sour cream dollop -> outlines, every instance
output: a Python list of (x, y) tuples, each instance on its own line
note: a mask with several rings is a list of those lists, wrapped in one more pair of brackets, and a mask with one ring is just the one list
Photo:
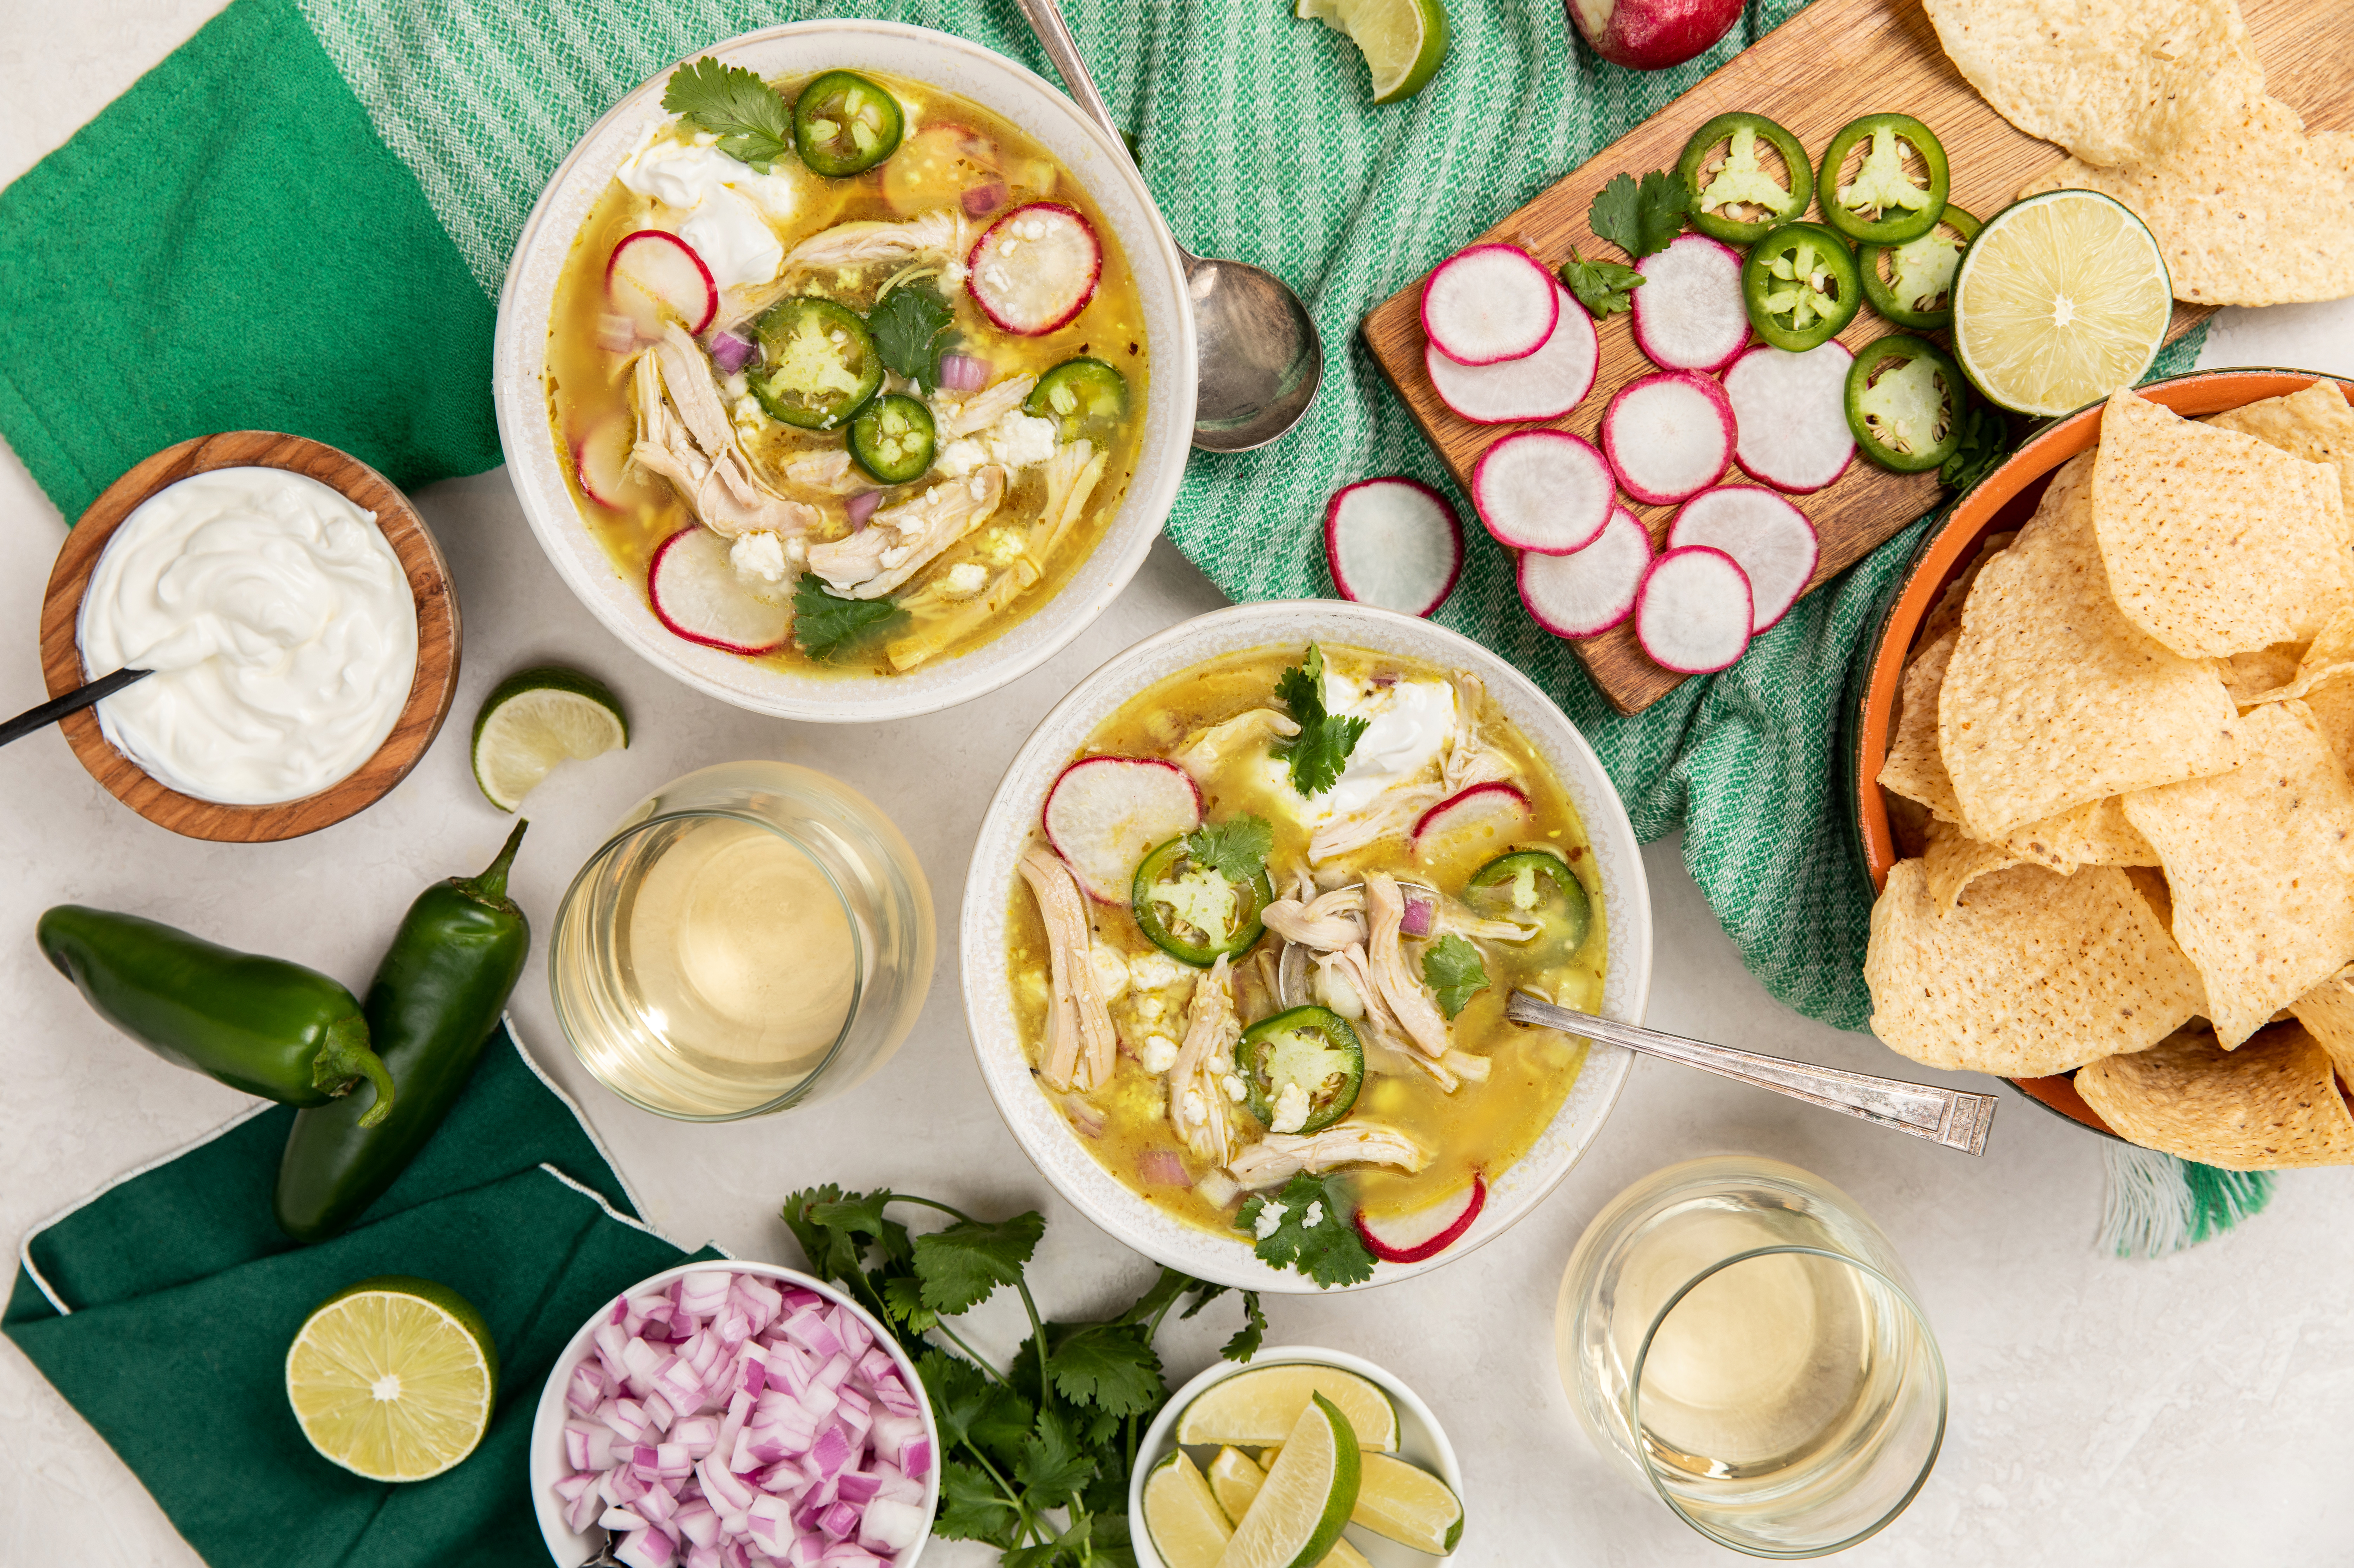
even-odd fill
[(1362, 684), (1327, 671), (1325, 678), (1326, 710), (1336, 716), (1360, 716), (1369, 720), (1332, 789), (1314, 798), (1304, 815), (1316, 824), (1361, 811), (1388, 787), (1419, 775), (1446, 747), (1456, 725), (1456, 699), (1453, 686), (1447, 682), (1400, 680), (1387, 686)]
[(686, 215), (676, 231), (707, 265), (718, 288), (773, 281), (783, 260), (784, 250), (768, 218), (789, 218), (795, 206), (795, 187), (789, 179), (765, 175), (719, 151), (707, 132), (690, 142), (653, 141), (660, 128), (651, 126), (640, 145), (620, 166), (615, 176), (631, 192)]
[(399, 560), (370, 514), (323, 482), (281, 470), (249, 467), (216, 470), (172, 483), (138, 506), (108, 540), (81, 603), (77, 638), (88, 675), (132, 666), (156, 673), (97, 705), (105, 737), (160, 781), (179, 792), (217, 803), (260, 805), (302, 799), (354, 773), (391, 734), (411, 688), (418, 657), (416, 606)]

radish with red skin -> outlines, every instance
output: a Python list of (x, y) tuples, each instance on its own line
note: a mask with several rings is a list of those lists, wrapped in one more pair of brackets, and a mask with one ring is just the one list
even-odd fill
[(635, 440), (634, 421), (626, 415), (615, 415), (596, 423), (573, 448), (577, 474), (585, 495), (599, 504), (613, 510), (626, 510), (642, 491), (628, 471)]
[(692, 334), (699, 334), (709, 325), (718, 308), (718, 291), (708, 267), (692, 247), (677, 235), (658, 229), (642, 229), (629, 234), (615, 245), (609, 260), (605, 280), (608, 299), (617, 312), (628, 319), (642, 338), (660, 338), (666, 324), (675, 322)]
[(1448, 502), (1429, 487), (1408, 478), (1390, 477), (1360, 482), (1335, 493), (1328, 506), (1324, 535), (1329, 564), (1337, 590), (1347, 599), (1419, 616), (1433, 614), (1451, 592), (1462, 570), (1463, 546), (1459, 520)]
[(1040, 202), (1019, 207), (998, 219), (974, 243), (967, 258), (967, 289), (985, 315), (999, 327), (1016, 335), (1035, 336), (1053, 332), (1076, 317), (1094, 297), (1102, 270), (1102, 249), (1089, 224), (1075, 208), (1060, 203)]
[(1738, 659), (1750, 641), (1753, 617), (1751, 587), (1738, 562), (1720, 549), (1696, 546), (1665, 551), (1653, 561), (1638, 589), (1634, 617), (1637, 639), (1648, 655), (1663, 668), (1683, 674), (1709, 673), (1728, 667)]
[(1430, 1208), (1402, 1216), (1370, 1217), (1360, 1210), (1356, 1224), (1361, 1237), (1378, 1260), (1395, 1263), (1416, 1263), (1433, 1257), (1460, 1239), (1483, 1210), (1487, 1191), (1483, 1176), (1475, 1171), (1470, 1187), (1459, 1193), (1452, 1194)]
[(1693, 371), (1662, 371), (1626, 384), (1613, 397), (1601, 420), (1602, 445), (1623, 489), (1637, 501), (1656, 504), (1678, 503), (1720, 480), (1729, 467), (1735, 441), (1734, 408), (1716, 381)]
[(1660, 367), (1715, 373), (1737, 359), (1750, 340), (1751, 327), (1742, 285), (1744, 254), (1706, 235), (1687, 232), (1638, 264), (1644, 281), (1630, 292), (1632, 329), (1641, 351)]
[(1430, 345), (1461, 365), (1479, 367), (1534, 355), (1553, 333), (1562, 310), (1561, 289), (1544, 267), (1519, 247), (1492, 243), (1472, 246), (1440, 264), (1426, 279), (1421, 298), (1421, 321)]
[(1136, 869), (1151, 850), (1202, 825), (1202, 798), (1193, 779), (1176, 764), (1159, 758), (1099, 756), (1080, 758), (1066, 767), (1049, 790), (1042, 810), (1042, 826), (1054, 849), (1072, 869), (1082, 889), (1098, 903), (1124, 906), (1129, 903)]
[(1652, 70), (1678, 65), (1707, 50), (1722, 38), (1742, 14), (1742, 0), (1568, 0), (1569, 16), (1586, 42), (1606, 61), (1637, 69)]
[(1617, 627), (1633, 613), (1638, 588), (1653, 556), (1649, 537), (1642, 523), (1624, 507), (1615, 507), (1603, 533), (1584, 549), (1563, 556), (1523, 552), (1518, 562), (1517, 585), (1524, 606), (1541, 627), (1559, 637), (1589, 637)]
[(1734, 459), (1744, 471), (1762, 482), (1791, 493), (1807, 493), (1827, 487), (1843, 473), (1854, 457), (1855, 442), (1846, 417), (1846, 384), (1853, 355), (1834, 339), (1798, 354), (1761, 344), (1742, 355), (1723, 376), (1723, 387), (1734, 413), (1737, 436)]
[(1598, 340), (1591, 319), (1563, 290), (1555, 326), (1544, 344), (1532, 355), (1489, 366), (1465, 366), (1426, 343), (1426, 369), (1438, 395), (1456, 413), (1473, 422), (1493, 424), (1556, 418), (1572, 411), (1591, 388), (1598, 363)]
[(649, 597), (655, 614), (671, 631), (685, 640), (737, 654), (760, 654), (783, 647), (790, 633), (793, 611), (781, 588), (772, 589), (776, 598), (764, 597), (736, 572), (730, 559), (730, 541), (699, 524), (691, 524), (670, 536), (656, 550), (648, 571)]
[(1496, 442), (1484, 452), (1473, 471), (1471, 491), (1475, 507), (1490, 535), (1509, 548), (1566, 556), (1592, 542), (1607, 524), (1616, 497), (1610, 466), (1590, 442), (1564, 431), (1543, 429), (1515, 433)]
[(1819, 559), (1819, 539), (1810, 520), (1790, 501), (1761, 486), (1734, 484), (1714, 487), (1688, 501), (1671, 521), (1665, 541), (1670, 549), (1696, 546), (1716, 548), (1733, 558), (1744, 573), (1753, 597), (1751, 636), (1760, 635), (1778, 621), (1804, 592)]
[(1526, 793), (1507, 782), (1490, 782), (1471, 786), (1430, 807), (1416, 821), (1409, 837), (1414, 853), (1420, 857), (1426, 844), (1442, 838), (1483, 829), (1509, 834), (1525, 827), (1532, 811)]

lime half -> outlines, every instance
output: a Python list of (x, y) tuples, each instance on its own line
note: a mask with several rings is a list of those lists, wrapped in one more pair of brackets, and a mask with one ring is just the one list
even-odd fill
[(2140, 380), (2162, 346), (2172, 310), (2170, 277), (2153, 236), (2133, 211), (2105, 195), (2062, 189), (2029, 197), (2005, 209), (1984, 225), (1964, 253), (1955, 275), (1953, 334), (1958, 359), (1970, 378), (1991, 401), (2017, 412), (2043, 417), (2068, 413)]
[(476, 1449), (490, 1424), (497, 1382), (496, 1351), (480, 1314), (458, 1294), (434, 1282), (408, 1277), (383, 1277), (360, 1282), (332, 1297), (311, 1314), (290, 1348), (286, 1367), (287, 1397), (308, 1440), (325, 1458), (368, 1479), (402, 1482), (423, 1480), (451, 1468)]
[(524, 670), (507, 678), (492, 692), (478, 713), (472, 733), (472, 758), (475, 779), (488, 800), (502, 810), (514, 811), (525, 796), (561, 760), (589, 758), (628, 745), (628, 726), (616, 696), (604, 683), (582, 673), (557, 665)]
[(1387, 104), (1412, 97), (1430, 82), (1447, 56), (1449, 38), (1447, 14), (1440, 0), (1297, 0), (1297, 16), (1320, 21), (1347, 35), (1363, 56), (1370, 70), (1375, 103)]
[(1219, 1568), (1317, 1568), (1341, 1536), (1355, 1503), (1361, 1484), (1361, 1453), (1352, 1425), (1334, 1404), (1318, 1393), (1298, 1420), (1252, 1504), (1236, 1525)]

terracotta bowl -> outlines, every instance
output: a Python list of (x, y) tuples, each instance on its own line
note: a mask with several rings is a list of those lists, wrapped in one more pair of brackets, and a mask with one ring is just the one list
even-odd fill
[[(1844, 754), (1859, 861), (1876, 895), (1900, 855), (1886, 799), (1876, 783), (1894, 726), (1901, 673), (1925, 620), (1946, 588), (1976, 557), (1988, 535), (2020, 527), (2032, 514), (2052, 475), (2062, 463), (2097, 443), (2104, 405), (2095, 404), (2041, 427), (2011, 458), (1963, 497), (1925, 539), (1912, 563), (1889, 591), (1866, 644), (1868, 654), (1850, 674), (1849, 731)], [(2327, 376), (2281, 369), (2232, 369), (2192, 374), (2146, 385), (2143, 395), (2185, 417), (2200, 417), (2298, 392)], [(2104, 1135), (2115, 1136), (2076, 1091), (2071, 1075), (2009, 1081), (2032, 1100)], [(2335, 383), (2354, 402), (2354, 383)]]
[(185, 836), (218, 842), (269, 842), (301, 836), (349, 818), (384, 796), (417, 765), (438, 734), (453, 698), (461, 649), (459, 610), (443, 556), (422, 520), (398, 489), (371, 467), (332, 447), (300, 437), (267, 431), (238, 431), (191, 440), (148, 457), (108, 488), (74, 524), (53, 566), (43, 604), (40, 636), (45, 683), (53, 698), (83, 685), (86, 676), (77, 641), (78, 614), (90, 577), (110, 535), (139, 504), (170, 483), (199, 472), (240, 466), (276, 468), (314, 478), (372, 514), (403, 567), (415, 602), (418, 622), (418, 662), (409, 694), (390, 735), (358, 769), (323, 790), (293, 800), (260, 806), (225, 804), (200, 800), (167, 788), (105, 739), (95, 711), (86, 708), (59, 722), (84, 768), (120, 800), (150, 821)]

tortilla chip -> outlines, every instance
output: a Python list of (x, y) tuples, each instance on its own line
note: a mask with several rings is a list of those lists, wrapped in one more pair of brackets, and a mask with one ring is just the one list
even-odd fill
[(2109, 164), (2154, 157), (2194, 137), (2264, 87), (2264, 74), (2233, 0), (2075, 0), (2064, 5), (2035, 4), (2029, 0), (1925, 0), (1942, 48), (1963, 75), (1997, 111), (2028, 134), (2058, 143), (2094, 164)]
[(2147, 1049), (2199, 1011), (2198, 977), (2124, 870), (2092, 866), (2066, 877), (2024, 864), (1978, 878), (1950, 914), (1931, 895), (1925, 863), (1906, 860), (1893, 869), (1885, 890), (1872, 906), (1865, 973), (1874, 1003), (1872, 1030), (1893, 1049), (1930, 1065), (2016, 1076), (2048, 1075), (2099, 1058)]
[(2238, 711), (2211, 662), (2179, 658), (2127, 622), (2111, 598), (2092, 526), (2093, 452), (2074, 458), (2056, 473), (2034, 518), (2011, 547), (1989, 561), (1970, 595), (1964, 627), (1944, 673), (1937, 704), (1939, 747), (1961, 821), (1982, 842), (2006, 842), (2017, 830), (2111, 796), (2227, 770), (2238, 762)]
[(2264, 699), (2268, 694), (2281, 693), (2296, 675), (2308, 643), (2285, 641), (2257, 651), (2233, 654), (2219, 662), (2219, 673), (2236, 705), (2244, 708)]
[(2315, 722), (2317, 730), (2343, 770), (2354, 778), (2354, 680), (2326, 683), (2313, 690), (2304, 701)]
[(2082, 865), (2157, 866), (2159, 863), (2156, 851), (2122, 812), (2122, 797), (2108, 797), (2011, 831), (1999, 842), (2025, 862), (2065, 874)]
[(2354, 293), (2354, 248), (2344, 238), (2354, 231), (2354, 135), (2335, 132), (2306, 135), (2296, 111), (2270, 98), (2253, 98), (2224, 119), (2170, 151), (2110, 169), (2077, 158), (2064, 159), (2020, 190), (2021, 196), (2068, 187), (2109, 195), (2134, 211), (2149, 228), (2166, 261), (2176, 299), (2208, 304), (2261, 304), (2335, 299)]
[(1936, 817), (1958, 822), (1961, 813), (1938, 748), (1939, 694), (1947, 665), (1959, 634), (1955, 632), (1945, 635), (1918, 652), (1902, 674), (1897, 729), (1878, 779), (1879, 787), (1926, 806)]
[(2333, 463), (2339, 471), (2342, 503), (2349, 518), (2354, 520), (2354, 407), (2338, 382), (2324, 377), (2295, 395), (2267, 399), (2206, 418), (2205, 423), (2252, 436), (2305, 461)]
[(2329, 1054), (2341, 1083), (2354, 1086), (2354, 965), (2336, 973), (2294, 1003), (2290, 1011)]
[(2125, 800), (2124, 813), (2158, 850), (2173, 900), (2171, 932), (2204, 981), (2217, 1037), (2226, 1050), (2235, 1046), (2354, 957), (2354, 790), (2302, 703), (2293, 701), (2257, 707), (2241, 722), (2247, 761), (2230, 773), (2142, 791)]
[(2243, 708), (2262, 704), (2304, 698), (2322, 685), (2354, 673), (2354, 610), (2340, 611), (2305, 649), (2290, 678), (2248, 695), (2234, 695)]
[(1929, 895), (1941, 913), (1953, 911), (1968, 885), (1979, 878), (2027, 862), (2009, 848), (1971, 839), (1958, 825), (1934, 818), (1928, 830), (1926, 848), (1922, 858)]
[(2338, 1089), (2327, 1052), (2298, 1024), (2268, 1029), (2235, 1052), (2226, 1053), (2204, 1033), (2178, 1035), (2146, 1052), (2107, 1058), (2077, 1073), (2074, 1083), (2085, 1100), (2113, 1129), (2134, 1143), (2224, 1170), (2267, 1170), (2354, 1163), (2354, 1116)]
[(2008, 530), (1987, 535), (1969, 562), (1945, 588), (1925, 617), (1916, 635), (1912, 660), (1917, 660), (1935, 641), (1960, 627), (1967, 595), (1988, 560), (2009, 546), (2017, 537), (2017, 530)]
[(2121, 387), (2105, 409), (2093, 487), (2094, 527), (2112, 592), (2125, 617), (2172, 652), (2189, 657), (2220, 657), (2314, 638), (2336, 613), (2354, 609), (2354, 557), (2348, 554), (2348, 524), (2335, 468), (2294, 457), (2252, 436), (2200, 424)]

